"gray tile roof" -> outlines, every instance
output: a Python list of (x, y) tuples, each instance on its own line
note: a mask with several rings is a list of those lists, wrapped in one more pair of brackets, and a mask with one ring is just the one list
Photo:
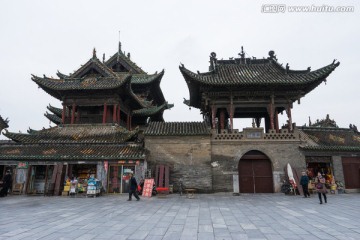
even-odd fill
[(205, 135), (209, 135), (211, 134), (210, 129), (206, 124), (205, 122), (150, 122), (148, 127), (147, 128), (143, 133), (147, 136), (186, 136)]
[(315, 151), (313, 150), (322, 151), (356, 151), (360, 152), (360, 133), (355, 131), (351, 129), (342, 128), (326, 127), (299, 127), (299, 132), (301, 133), (301, 137), (304, 142), (300, 148), (306, 150)]
[(223, 64), (219, 61), (218, 65), (216, 65), (216, 70), (205, 73), (195, 73), (187, 69), (183, 66), (180, 66), (180, 70), (187, 81), (205, 85), (216, 86), (239, 86), (251, 89), (258, 86), (259, 87), (267, 86), (272, 87), (278, 86), (279, 87), (286, 87), (288, 88), (292, 86), (297, 87), (305, 86), (315, 81), (321, 80), (321, 83), (340, 63), (333, 63), (314, 71), (306, 71), (308, 70), (301, 71), (287, 70), (273, 60), (265, 60), (261, 63), (256, 62), (247, 64), (243, 63), (236, 63), (236, 62)]
[(127, 159), (140, 160), (145, 159), (146, 151), (143, 147), (138, 145), (100, 144), (31, 144), (27, 145), (11, 144), (2, 144), (0, 147), (0, 160), (72, 160), (120, 160)]
[(138, 129), (133, 131), (129, 131), (121, 126), (109, 124), (70, 124), (68, 125), (61, 125), (54, 127), (37, 131), (33, 131), (29, 134), (7, 132), (6, 131), (4, 135), (9, 138), (16, 142), (27, 144), (38, 143), (49, 143), (47, 144), (59, 143), (122, 143), (126, 142), (130, 140), (138, 134)]

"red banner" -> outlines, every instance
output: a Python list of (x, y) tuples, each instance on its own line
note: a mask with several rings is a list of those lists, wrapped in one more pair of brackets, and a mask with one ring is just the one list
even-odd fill
[(143, 189), (142, 196), (145, 197), (150, 197), (152, 196), (152, 192), (154, 181), (154, 179), (145, 179)]

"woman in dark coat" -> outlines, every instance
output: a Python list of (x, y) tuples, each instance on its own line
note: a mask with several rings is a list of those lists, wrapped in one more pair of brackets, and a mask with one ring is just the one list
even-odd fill
[(320, 202), (320, 204), (323, 204), (321, 195), (323, 195), (323, 197), (326, 204), (327, 202), (327, 195), (326, 197), (327, 190), (325, 184), (325, 179), (321, 174), (319, 171), (318, 174), (315, 180), (315, 184), (317, 191)]
[(3, 187), (0, 192), (0, 197), (4, 197), (7, 196), (8, 191), (11, 186), (12, 180), (12, 179), (11, 175), (10, 170), (7, 170), (3, 180)]

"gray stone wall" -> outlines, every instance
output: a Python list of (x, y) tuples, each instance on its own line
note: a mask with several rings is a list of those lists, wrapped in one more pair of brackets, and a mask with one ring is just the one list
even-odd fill
[(154, 172), (156, 165), (163, 164), (169, 166), (170, 170), (170, 184), (174, 184), (174, 190), (178, 191), (179, 181), (182, 181), (184, 186), (188, 188), (197, 188), (201, 192), (212, 192), (212, 171), (210, 163), (211, 163), (211, 153), (210, 136), (205, 136), (146, 136), (145, 141), (145, 148), (149, 150), (148, 163), (148, 167)]
[(226, 141), (214, 141), (212, 144), (212, 163), (211, 161), (213, 176), (213, 189), (215, 192), (224, 191), (233, 191), (233, 174), (238, 174), (238, 163), (242, 156), (249, 151), (256, 150), (261, 152), (268, 156), (272, 164), (273, 176), (274, 192), (280, 192), (280, 188), (285, 174), (284, 168), (288, 162), (294, 169), (304, 169), (306, 168), (304, 155), (299, 151), (299, 141), (232, 141), (234, 142)]
[(344, 179), (343, 167), (342, 162), (342, 157), (340, 156), (332, 156), (332, 158), (333, 168), (335, 181), (341, 181), (343, 183), (345, 182)]

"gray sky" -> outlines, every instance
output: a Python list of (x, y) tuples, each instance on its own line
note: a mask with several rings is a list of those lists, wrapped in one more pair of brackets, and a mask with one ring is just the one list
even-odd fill
[[(350, 123), (360, 126), (358, 58), (360, 53), (360, 6), (359, 1), (315, 1), (273, 1), (288, 6), (355, 6), (355, 11), (350, 13), (336, 12), (294, 13), (287, 10), (283, 13), (262, 13), (262, 6), (272, 1), (206, 0), (184, 0), (92, 1), (88, 0), (76, 1), (38, 1), (0, 0), (0, 70), (1, 74), (0, 97), (0, 116), (10, 119), (10, 132), (25, 132), (29, 127), (36, 129), (49, 126), (49, 122), (44, 115), (48, 103), (60, 107), (60, 102), (41, 90), (31, 79), (31, 74), (55, 76), (57, 70), (67, 74), (76, 70), (91, 58), (94, 46), (100, 59), (105, 52), (107, 59), (117, 51), (119, 29), (121, 33), (122, 50), (131, 53), (131, 58), (149, 74), (166, 69), (161, 85), (165, 97), (169, 103), (174, 103), (176, 107), (164, 113), (165, 121), (201, 121), (202, 117), (197, 109), (190, 109), (182, 103), (183, 97), (188, 98), (188, 88), (178, 68), (180, 62), (193, 71), (208, 71), (210, 51), (216, 52), (218, 59), (236, 57), (243, 45), (247, 54), (258, 58), (267, 57), (269, 50), (274, 50), (280, 63), (289, 63), (291, 69), (305, 69), (310, 66), (314, 70), (331, 63), (336, 58), (342, 63), (329, 77), (326, 85), (322, 84), (302, 99), (300, 105), (295, 104), (292, 111), (293, 121), (300, 125), (307, 123), (310, 115), (313, 122), (317, 119), (322, 119), (328, 114), (341, 127), (348, 127)], [(249, 127), (251, 121), (238, 123), (235, 128)], [(285, 121), (285, 115), (279, 119), (281, 126)]]

